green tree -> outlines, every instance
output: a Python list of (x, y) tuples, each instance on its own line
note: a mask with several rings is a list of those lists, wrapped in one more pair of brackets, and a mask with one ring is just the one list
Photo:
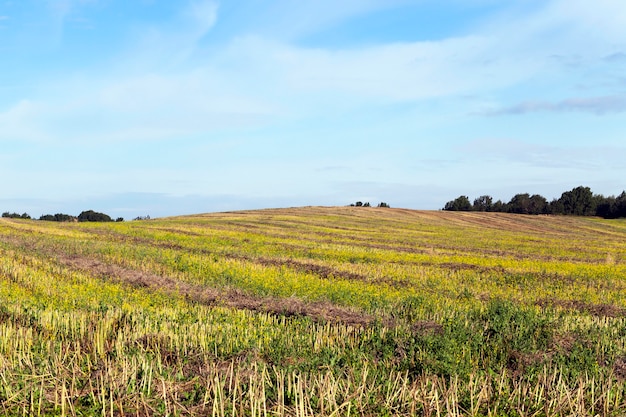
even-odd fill
[(621, 218), (626, 217), (626, 191), (624, 191), (616, 198), (615, 202), (615, 206), (613, 210), (613, 216), (616, 218)]
[(506, 212), (509, 210), (508, 209), (507, 205), (500, 200), (497, 200), (496, 202), (492, 204), (491, 209), (491, 211), (496, 212)]
[(564, 207), (560, 199), (553, 199), (548, 205), (548, 206), (547, 210), (549, 214), (560, 215), (565, 214), (564, 211)]
[(546, 198), (537, 194), (535, 194), (530, 197), (530, 201), (529, 214), (548, 214), (548, 208), (549, 204)]
[(527, 192), (522, 194), (517, 194), (509, 201), (508, 206), (508, 211), (512, 213), (523, 214), (530, 214), (531, 204), (531, 197)]
[(451, 211), (472, 211), (472, 205), (469, 200), (468, 196), (460, 196), (454, 200), (450, 201), (445, 205), (444, 210)]
[(78, 217), (78, 222), (109, 222), (113, 221), (110, 216), (103, 213), (96, 212), (92, 210), (82, 211)]
[(493, 199), (491, 196), (487, 195), (483, 195), (475, 199), (473, 203), (473, 210), (478, 211), (491, 211), (493, 204)]
[(596, 214), (596, 209), (597, 201), (595, 200), (590, 188), (588, 187), (579, 186), (570, 191), (564, 192), (559, 200), (563, 207), (563, 213), (567, 214), (583, 216), (592, 216)]
[(4, 212), (3, 214), (2, 212), (2, 217), (6, 218), (25, 219), (31, 219), (31, 216), (26, 213), (20, 214), (13, 212), (15, 213)]

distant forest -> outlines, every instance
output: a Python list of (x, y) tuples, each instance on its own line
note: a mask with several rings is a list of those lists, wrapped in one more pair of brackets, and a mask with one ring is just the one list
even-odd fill
[(469, 211), (498, 212), (539, 215), (544, 214), (590, 216), (597, 216), (609, 219), (626, 217), (626, 190), (617, 197), (613, 196), (607, 197), (593, 193), (589, 187), (578, 186), (570, 191), (564, 192), (559, 199), (554, 199), (550, 202), (544, 197), (537, 194), (531, 195), (527, 193), (517, 194), (506, 204), (500, 200), (493, 202), (493, 198), (486, 194), (475, 199), (472, 204), (468, 196), (461, 196), (445, 204), (443, 210), (452, 211)]
[[(39, 220), (46, 221), (69, 222), (77, 221), (78, 222), (112, 222), (113, 220), (109, 215), (91, 210), (81, 212), (78, 216), (73, 216), (68, 214), (58, 213), (54, 215), (48, 214), (40, 216)], [(31, 216), (26, 213), (20, 214), (16, 213), (4, 212), (1, 217), (11, 218), (31, 219)], [(124, 220), (121, 216), (114, 221), (120, 222)]]

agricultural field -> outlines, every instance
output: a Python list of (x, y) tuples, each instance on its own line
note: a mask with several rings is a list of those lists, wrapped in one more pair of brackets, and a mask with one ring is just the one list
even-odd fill
[(500, 416), (625, 416), (626, 410), (626, 221), (593, 218), (509, 215), (502, 213), (453, 212), (354, 207), (310, 207), (221, 213), (118, 223), (62, 223), (15, 219), (0, 219), (0, 416)]

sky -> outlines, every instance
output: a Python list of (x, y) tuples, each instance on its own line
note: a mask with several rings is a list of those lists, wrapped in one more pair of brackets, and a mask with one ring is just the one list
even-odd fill
[(416, 209), (439, 209), (455, 197), (488, 195), (507, 202), (517, 193), (540, 194), (550, 200), (581, 184), (606, 197), (626, 190), (626, 6), (624, 0), (205, 0), (0, 0), (0, 211), (27, 212), (32, 216), (93, 210), (128, 219), (147, 215), (154, 217), (233, 210), (313, 205), (340, 206), (360, 201)]

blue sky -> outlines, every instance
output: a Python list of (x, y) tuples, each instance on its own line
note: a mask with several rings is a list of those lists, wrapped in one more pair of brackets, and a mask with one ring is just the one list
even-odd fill
[(626, 188), (626, 5), (623, 0), (331, 0), (220, 1), (200, 0), (0, 0), (0, 210), (32, 214), (77, 213), (90, 209), (128, 218), (144, 215), (155, 217), (227, 210), (308, 205), (345, 205), (359, 200), (417, 209), (438, 209), (461, 194), (474, 198), (486, 193), (507, 202), (515, 193), (538, 193), (549, 199), (582, 184), (603, 195), (616, 195)]

